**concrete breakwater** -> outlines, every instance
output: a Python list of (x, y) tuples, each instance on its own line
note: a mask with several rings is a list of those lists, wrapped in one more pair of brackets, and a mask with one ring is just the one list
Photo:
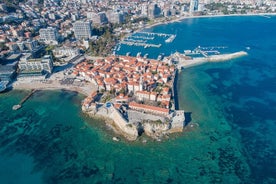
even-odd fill
[(215, 55), (207, 57), (207, 61), (210, 62), (216, 62), (225, 61), (237, 58), (248, 55), (248, 53), (244, 51), (240, 51), (238, 52), (227, 54)]
[(172, 54), (174, 55), (170, 56), (172, 59), (178, 63), (177, 66), (178, 69), (181, 70), (181, 68), (186, 68), (202, 64), (209, 62), (219, 62), (226, 61), (248, 55), (248, 53), (244, 51), (234, 52), (236, 53), (225, 54), (213, 55), (211, 56), (194, 58), (188, 57), (186, 55), (178, 53), (179, 52)]

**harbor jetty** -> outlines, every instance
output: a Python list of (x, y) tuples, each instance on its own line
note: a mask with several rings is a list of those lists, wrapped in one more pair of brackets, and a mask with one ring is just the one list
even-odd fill
[(176, 35), (172, 35), (167, 39), (164, 41), (167, 43), (169, 43), (173, 42), (176, 37)]
[(17, 110), (21, 108), (24, 102), (25, 102), (37, 91), (34, 89), (32, 90), (31, 91), (31, 92), (20, 101), (19, 104), (13, 106), (12, 108), (13, 110)]
[(171, 34), (160, 33), (146, 32), (136, 32), (140, 34), (145, 34), (151, 36), (156, 36), (165, 37), (169, 37), (173, 35)]
[(131, 46), (141, 46), (145, 48), (150, 47), (154, 47), (158, 48), (162, 46), (162, 44), (154, 44), (144, 43), (136, 41), (122, 41), (119, 43), (124, 44)]
[(177, 63), (177, 68), (180, 72), (182, 68), (186, 68), (202, 64), (209, 62), (220, 62), (238, 58), (244, 56), (248, 55), (248, 53), (244, 51), (234, 52), (236, 53), (223, 54), (207, 55), (206, 52), (200, 51), (198, 52), (204, 56), (202, 57), (193, 57), (177, 52), (166, 58), (166, 59), (170, 59)]

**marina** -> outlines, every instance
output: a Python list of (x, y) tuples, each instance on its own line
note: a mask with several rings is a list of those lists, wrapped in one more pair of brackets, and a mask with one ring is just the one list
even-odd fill
[(175, 34), (158, 33), (148, 32), (137, 32), (127, 37), (123, 40), (116, 46), (114, 50), (115, 54), (117, 53), (115, 52), (120, 52), (122, 44), (123, 45), (138, 47), (144, 47), (145, 49), (150, 48), (158, 48), (162, 47), (162, 44), (165, 43), (171, 43), (175, 40), (176, 36)]
[(184, 50), (184, 54), (187, 56), (191, 56), (196, 57), (194, 56), (204, 57), (208, 57), (214, 55), (220, 55), (222, 51), (223, 50), (227, 48), (226, 46), (219, 46), (203, 47), (199, 46), (197, 47), (193, 50)]

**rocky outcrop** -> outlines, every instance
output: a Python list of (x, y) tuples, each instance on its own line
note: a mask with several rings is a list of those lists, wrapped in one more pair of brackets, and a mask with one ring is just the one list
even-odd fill
[(164, 136), (171, 133), (182, 132), (184, 127), (184, 122), (185, 118), (184, 115), (184, 111), (176, 110), (171, 116), (166, 123), (165, 120), (155, 120), (157, 121), (147, 119), (143, 119), (139, 122), (133, 123), (135, 122), (130, 122), (124, 118), (122, 114), (112, 105), (109, 108), (104, 105), (90, 104), (90, 106), (83, 106), (82, 109), (85, 113), (87, 113), (92, 117), (100, 118), (105, 120), (106, 124), (112, 128), (116, 133), (121, 135), (125, 137), (128, 141), (134, 141), (143, 133), (152, 138), (158, 140)]
[(143, 123), (144, 131), (145, 134), (155, 139), (159, 139), (161, 137), (165, 134), (167, 133), (167, 132), (170, 128), (170, 124), (168, 123), (151, 122), (150, 122), (145, 122), (147, 123)]

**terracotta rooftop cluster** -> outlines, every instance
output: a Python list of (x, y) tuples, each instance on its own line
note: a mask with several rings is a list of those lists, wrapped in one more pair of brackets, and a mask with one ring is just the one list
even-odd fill
[[(159, 61), (146, 59), (141, 57), (119, 56), (110, 56), (104, 59), (99, 59), (95, 61), (85, 61), (76, 65), (73, 74), (77, 76), (82, 77), (86, 80), (90, 81), (97, 85), (99, 90), (119, 92), (117, 93), (121, 94), (117, 96), (116, 101), (122, 99), (122, 93), (126, 94), (133, 93), (138, 101), (142, 101), (146, 100), (151, 101), (160, 101), (163, 107), (169, 108), (170, 101), (171, 97), (171, 89), (174, 76), (175, 72), (175, 67)], [(128, 102), (128, 98), (123, 95), (124, 99), (124, 102)]]

